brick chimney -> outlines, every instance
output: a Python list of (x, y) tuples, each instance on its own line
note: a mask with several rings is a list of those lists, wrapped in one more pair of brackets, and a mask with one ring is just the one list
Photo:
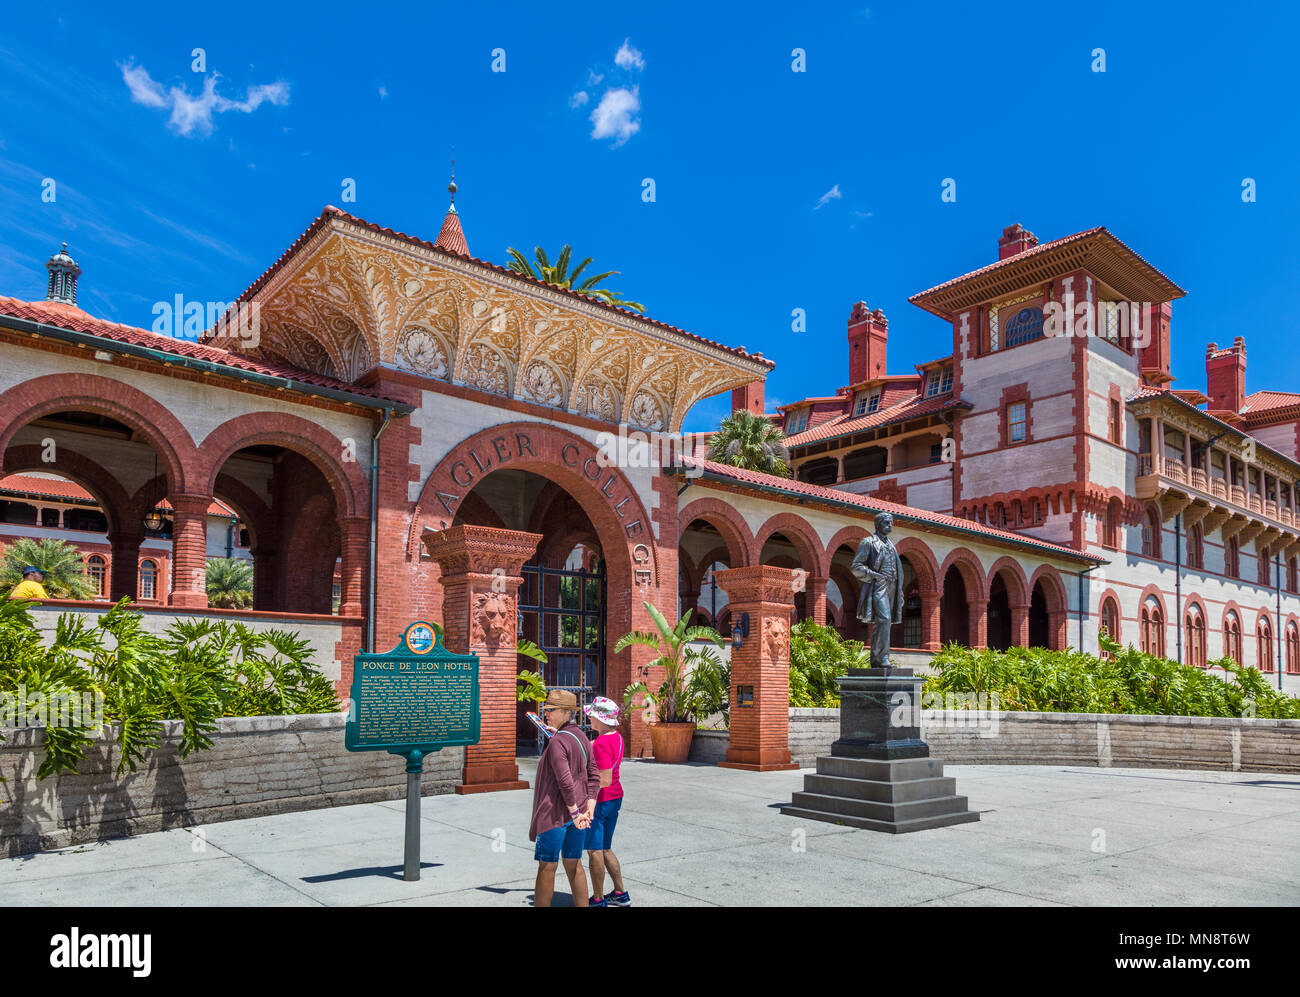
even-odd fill
[(864, 301), (855, 303), (848, 321), (849, 363), (849, 381), (851, 385), (886, 376), (886, 355), (888, 332), (888, 321), (881, 309), (869, 310)]
[(1142, 375), (1147, 384), (1160, 385), (1172, 381), (1170, 345), (1172, 306), (1170, 301), (1146, 306), (1139, 320), (1148, 339), (1147, 345), (1141, 349), (1139, 358)]
[(732, 390), (732, 412), (746, 410), (758, 416), (764, 415), (765, 399), (765, 381), (757, 380)]
[(1237, 336), (1231, 347), (1219, 350), (1216, 343), (1208, 343), (1206, 355), (1207, 394), (1210, 398), (1210, 410), (1239, 413), (1244, 404), (1245, 393), (1246, 352), (1243, 337)]
[(1038, 245), (1038, 240), (1035, 235), (1022, 227), (1018, 222), (1008, 227), (1004, 228), (1002, 236), (999, 240), (999, 260), (1003, 260), (1026, 251)]

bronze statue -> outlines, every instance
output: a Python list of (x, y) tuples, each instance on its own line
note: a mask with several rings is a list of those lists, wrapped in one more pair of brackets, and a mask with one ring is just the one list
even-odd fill
[(892, 529), (892, 514), (879, 512), (874, 518), (875, 534), (866, 536), (859, 545), (851, 567), (852, 574), (864, 583), (856, 617), (862, 622), (871, 624), (870, 643), (870, 667), (889, 669), (891, 625), (902, 621), (903, 599), (903, 574), (900, 556), (888, 536)]

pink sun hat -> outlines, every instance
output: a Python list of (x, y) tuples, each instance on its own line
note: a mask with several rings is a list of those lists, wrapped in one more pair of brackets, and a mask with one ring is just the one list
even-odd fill
[(598, 696), (589, 704), (583, 707), (583, 711), (586, 716), (596, 719), (609, 726), (615, 727), (619, 726), (619, 707), (614, 701), (608, 698)]

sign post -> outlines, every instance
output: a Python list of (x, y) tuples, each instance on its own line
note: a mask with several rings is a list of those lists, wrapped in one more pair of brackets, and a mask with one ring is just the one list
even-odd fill
[(385, 654), (362, 654), (355, 656), (348, 717), (345, 729), (345, 747), (351, 751), (382, 750), (405, 758), (407, 778), (404, 865), (404, 880), (420, 880), (420, 816), (421, 780), (425, 756), (444, 747), (477, 743), (480, 735), (478, 657), (446, 651), (437, 625), (419, 620), (407, 627), (395, 649)]

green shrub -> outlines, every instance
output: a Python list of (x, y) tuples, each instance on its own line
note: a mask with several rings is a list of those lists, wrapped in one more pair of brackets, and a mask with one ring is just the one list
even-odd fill
[(1240, 666), (1229, 657), (1209, 662), (1209, 666), (1223, 668), (1232, 678), (1231, 682), (1205, 669), (1146, 654), (1131, 646), (1122, 647), (1102, 634), (1100, 644), (1109, 657), (1099, 657), (1072, 650), (1052, 651), (1042, 648), (1011, 648), (1006, 651), (974, 650), (955, 644), (946, 645), (933, 659), (934, 674), (926, 682), (925, 693), (973, 693), (996, 697), (997, 710), (1015, 711), (1132, 714), (1186, 716), (1300, 718), (1300, 700), (1277, 691), (1257, 669)]
[[(311, 645), (294, 634), (281, 631), (256, 632), (242, 623), (201, 619), (178, 620), (161, 636), (144, 631), (141, 614), (126, 610), (127, 598), (92, 622), (77, 614), (60, 614), (51, 643), (46, 647), (25, 602), (10, 600), (0, 591), (0, 696), (11, 699), (20, 689), (29, 702), (33, 696), (102, 696), (104, 723), (111, 726), (121, 754), (116, 774), (135, 769), (160, 745), (165, 720), (183, 721), (178, 751), (181, 756), (210, 747), (219, 717), (228, 716), (275, 715), (334, 712), (341, 708), (331, 682), (310, 663)], [(76, 768), (90, 743), (90, 717), (82, 713), (75, 722), (46, 726), (46, 755), (38, 769), (38, 778)], [(27, 719), (18, 717), (14, 724), (25, 725)]]
[(790, 705), (797, 707), (839, 707), (839, 688), (835, 679), (846, 674), (849, 668), (869, 667), (869, 652), (861, 641), (843, 639), (835, 629), (804, 620), (791, 628), (789, 681), (790, 687)]

